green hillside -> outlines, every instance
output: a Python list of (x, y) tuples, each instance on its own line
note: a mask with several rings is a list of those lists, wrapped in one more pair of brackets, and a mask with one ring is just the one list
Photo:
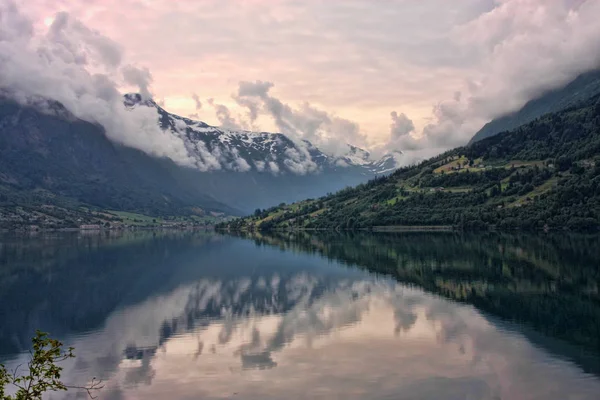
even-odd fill
[(593, 98), (583, 105), (543, 117), (518, 128), (463, 147), (452, 150), (414, 166), (402, 168), (390, 175), (317, 199), (310, 199), (289, 205), (282, 205), (265, 210), (256, 210), (253, 216), (219, 225), (220, 229), (239, 230), (309, 229), (350, 229), (388, 227), (426, 227), (439, 226), (474, 229), (565, 229), (581, 231), (594, 231), (600, 229), (600, 99)]
[(98, 224), (109, 226), (116, 224), (137, 225), (141, 218), (127, 219), (106, 210), (115, 210), (150, 216), (156, 221), (168, 218), (167, 224), (173, 224), (173, 218), (193, 223), (200, 219), (207, 221), (214, 219), (214, 215), (241, 215), (241, 212), (217, 200), (196, 187), (192, 187), (180, 178), (182, 168), (169, 160), (152, 157), (140, 151), (115, 144), (106, 137), (102, 128), (97, 125), (77, 119), (57, 103), (49, 103), (56, 109), (51, 113), (45, 113), (35, 108), (21, 105), (11, 100), (0, 98), (0, 230), (28, 227), (53, 228), (75, 228), (81, 225)]

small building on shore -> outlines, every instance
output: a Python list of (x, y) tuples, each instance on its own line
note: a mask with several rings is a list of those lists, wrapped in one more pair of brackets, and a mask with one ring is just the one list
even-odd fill
[(98, 224), (84, 224), (79, 226), (80, 230), (101, 230), (102, 228), (102, 226)]

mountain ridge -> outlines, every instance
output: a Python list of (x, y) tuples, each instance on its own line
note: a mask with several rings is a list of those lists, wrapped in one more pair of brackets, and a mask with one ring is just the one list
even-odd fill
[(594, 96), (600, 94), (600, 70), (595, 70), (581, 74), (563, 87), (546, 92), (528, 102), (518, 111), (497, 118), (489, 122), (474, 135), (469, 144), (476, 142), (495, 135), (504, 131), (509, 131), (549, 113), (558, 112), (584, 103)]
[[(0, 227), (8, 227), (25, 224), (58, 227), (71, 227), (80, 219), (82, 223), (103, 221), (107, 219), (96, 215), (88, 209), (136, 211), (140, 213), (158, 215), (202, 215), (213, 212), (241, 216), (241, 212), (191, 187), (184, 187), (173, 173), (179, 168), (171, 160), (154, 158), (141, 151), (123, 146), (108, 140), (99, 126), (73, 117), (66, 118), (42, 112), (35, 107), (23, 106), (11, 100), (3, 99), (0, 104)], [(60, 110), (60, 105), (51, 103)]]
[[(124, 95), (125, 107), (134, 108), (139, 106), (154, 107), (159, 115), (159, 124), (163, 130), (168, 130), (185, 141), (187, 149), (198, 162), (197, 166), (203, 171), (228, 170), (243, 172), (250, 170), (279, 174), (285, 171), (296, 174), (316, 173), (323, 168), (341, 168), (354, 167), (364, 169), (365, 175), (375, 175), (388, 172), (398, 166), (393, 154), (402, 154), (398, 151), (385, 154), (379, 159), (372, 159), (370, 152), (347, 143), (347, 151), (336, 156), (323, 151), (319, 147), (304, 139), (293, 139), (282, 133), (256, 132), (245, 130), (234, 130), (215, 127), (204, 122), (184, 117), (168, 112), (151, 99), (143, 99), (139, 93), (129, 93)], [(308, 167), (302, 170), (298, 164), (305, 163)]]
[(600, 227), (600, 94), (579, 106), (561, 112), (549, 114), (509, 132), (504, 132), (467, 146), (454, 149), (416, 165), (399, 169), (394, 173), (324, 197), (257, 211), (255, 215), (221, 224), (218, 229), (235, 231), (242, 230), (353, 229), (378, 229), (382, 227), (444, 227), (462, 229), (521, 229), (528, 230), (567, 229), (579, 231), (598, 231)]
[[(316, 165), (311, 173), (297, 174), (292, 171), (293, 161), (306, 162), (293, 142), (281, 134), (230, 132), (168, 113), (159, 107), (157, 123), (182, 135), (192, 150), (205, 150), (194, 154), (202, 162), (220, 156), (230, 168), (203, 169), (180, 166), (167, 157), (157, 157), (110, 140), (100, 125), (76, 118), (60, 103), (42, 99), (28, 106), (5, 97), (0, 97), (0, 229), (31, 225), (56, 228), (75, 227), (82, 224), (111, 223), (119, 219), (112, 214), (102, 214), (108, 210), (141, 214), (145, 216), (163, 217), (180, 215), (190, 218), (249, 214), (257, 208), (321, 195), (363, 182), (378, 174), (377, 168), (383, 170), (395, 167), (383, 160), (377, 164), (367, 159), (369, 153), (351, 146), (345, 158), (333, 159), (307, 143), (307, 156)], [(157, 218), (131, 217), (151, 221)], [(267, 154), (273, 147), (275, 155)], [(156, 106), (150, 100), (147, 105)]]

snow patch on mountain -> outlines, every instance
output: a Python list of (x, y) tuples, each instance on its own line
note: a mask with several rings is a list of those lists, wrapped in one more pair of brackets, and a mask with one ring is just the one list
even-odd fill
[(361, 173), (367, 176), (389, 173), (398, 167), (400, 153), (388, 154), (374, 161), (368, 151), (349, 145), (347, 153), (337, 157), (326, 153), (306, 140), (295, 141), (280, 133), (237, 131), (215, 127), (202, 122), (179, 116), (168, 112), (153, 101), (144, 99), (138, 94), (126, 94), (124, 101), (125, 106), (130, 109), (142, 106), (156, 108), (160, 128), (182, 140), (197, 169), (208, 172), (222, 170), (245, 172), (252, 170), (275, 174), (290, 173), (300, 175), (322, 172), (326, 170), (342, 168), (356, 168)]

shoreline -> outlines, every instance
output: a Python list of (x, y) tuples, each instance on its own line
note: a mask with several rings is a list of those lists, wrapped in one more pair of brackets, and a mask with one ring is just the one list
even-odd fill
[(12, 233), (25, 234), (48, 233), (53, 233), (57, 232), (66, 233), (70, 232), (87, 233), (125, 232), (140, 231), (196, 231), (194, 230), (215, 231), (214, 226), (181, 226), (177, 227), (155, 226), (145, 226), (121, 228), (101, 228), (97, 229), (75, 228), (48, 228), (26, 229), (20, 227), (12, 229), (0, 229), (0, 234)]
[(457, 227), (449, 225), (427, 226), (405, 226), (400, 225), (396, 226), (375, 226), (368, 230), (375, 232), (418, 232), (416, 231), (431, 232), (438, 231), (447, 232), (460, 231)]
[(321, 231), (340, 232), (368, 232), (379, 233), (410, 232), (495, 232), (514, 233), (518, 232), (525, 233), (542, 233), (561, 232), (598, 235), (600, 231), (594, 230), (572, 230), (564, 228), (560, 229), (538, 228), (540, 229), (500, 229), (496, 226), (489, 226), (484, 229), (466, 229), (459, 226), (447, 225), (391, 225), (389, 226), (375, 226), (364, 228), (354, 228), (350, 229), (332, 228), (278, 228), (262, 230), (256, 227), (249, 229), (231, 229), (227, 227), (221, 227), (215, 226), (214, 230), (218, 232), (229, 233), (260, 232), (264, 233), (275, 232), (317, 232)]

